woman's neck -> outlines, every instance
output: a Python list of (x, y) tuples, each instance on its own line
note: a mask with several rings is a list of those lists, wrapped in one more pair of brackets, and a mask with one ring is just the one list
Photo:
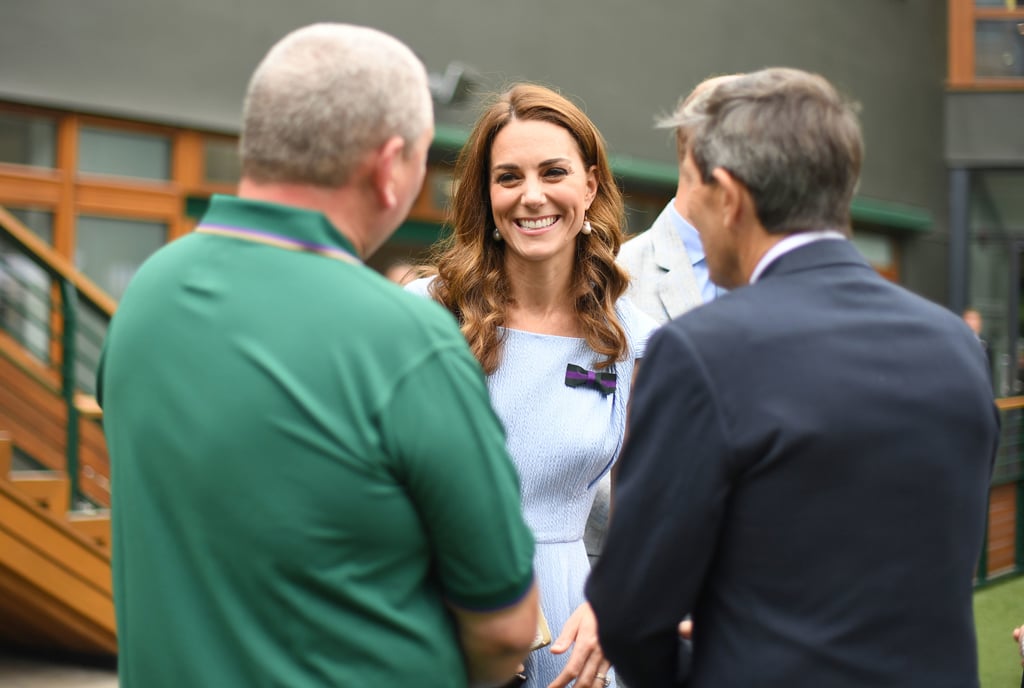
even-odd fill
[(579, 336), (579, 325), (572, 293), (572, 263), (558, 264), (523, 261), (511, 259), (506, 264), (512, 297), (505, 320), (506, 327), (542, 334), (551, 334), (563, 336)]

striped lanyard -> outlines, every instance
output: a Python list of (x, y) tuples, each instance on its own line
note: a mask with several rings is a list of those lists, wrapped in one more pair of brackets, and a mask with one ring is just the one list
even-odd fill
[(291, 251), (312, 253), (343, 262), (359, 265), (364, 264), (356, 255), (344, 249), (301, 241), (293, 238), (267, 232), (243, 228), (204, 224), (196, 228), (195, 232), (229, 237), (245, 241), (267, 245)]

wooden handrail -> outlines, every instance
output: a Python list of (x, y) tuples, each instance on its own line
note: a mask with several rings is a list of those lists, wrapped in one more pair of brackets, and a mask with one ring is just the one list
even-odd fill
[(1024, 396), (1014, 396), (1010, 397), (999, 398), (995, 400), (997, 408), (1002, 411), (1012, 410), (1024, 408)]
[(86, 276), (75, 268), (69, 260), (59, 254), (27, 228), (4, 208), (0, 205), (0, 226), (30, 253), (36, 256), (51, 275), (65, 280), (71, 283), (79, 293), (83, 295), (109, 318), (116, 309), (116, 302)]
[(61, 394), (61, 383), (55, 372), (25, 353), (23, 347), (0, 329), (0, 358), (5, 358), (40, 385), (51, 393), (58, 396)]
[(74, 404), (78, 411), (80, 416), (86, 418), (93, 420), (100, 420), (103, 416), (103, 412), (94, 396), (82, 393), (76, 393), (74, 397)]
[(1024, 20), (1024, 8), (1008, 9), (997, 7), (975, 7), (973, 13), (975, 19), (986, 20), (1004, 20), (1015, 21)]

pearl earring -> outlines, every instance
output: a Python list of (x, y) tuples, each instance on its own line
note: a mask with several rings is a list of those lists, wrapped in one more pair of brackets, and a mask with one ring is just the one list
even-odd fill
[(503, 239), (498, 229), (495, 227), (492, 234), (494, 241), (499, 242)]
[(592, 230), (591, 224), (589, 220), (585, 220), (582, 226), (581, 231), (582, 234), (587, 235), (591, 234)]

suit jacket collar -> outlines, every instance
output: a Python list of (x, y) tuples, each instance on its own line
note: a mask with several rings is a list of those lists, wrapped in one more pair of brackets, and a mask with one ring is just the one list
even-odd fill
[(671, 219), (672, 206), (670, 202), (661, 213), (649, 230), (651, 234), (655, 262), (665, 273), (658, 282), (657, 289), (658, 295), (670, 317), (674, 317), (703, 302), (700, 289), (696, 281), (690, 259), (685, 246)]
[(775, 276), (824, 267), (843, 264), (863, 267), (873, 271), (874, 270), (850, 240), (825, 239), (807, 244), (782, 255), (768, 265), (757, 282), (760, 282)]

